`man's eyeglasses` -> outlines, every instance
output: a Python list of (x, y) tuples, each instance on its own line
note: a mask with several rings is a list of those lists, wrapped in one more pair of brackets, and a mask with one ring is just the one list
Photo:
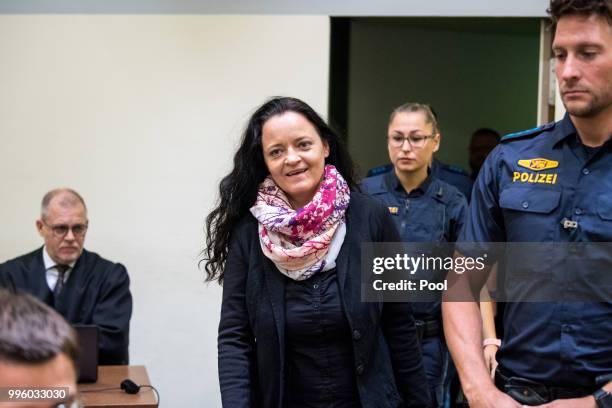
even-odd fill
[(67, 235), (70, 230), (71, 230), (74, 236), (80, 238), (84, 236), (87, 230), (88, 226), (87, 224), (78, 224), (70, 226), (64, 224), (50, 225), (43, 221), (44, 224), (53, 232), (54, 236), (59, 237), (57, 238), (62, 238)]
[(435, 137), (435, 133), (430, 135), (408, 135), (410, 136), (393, 135), (388, 137), (388, 142), (392, 147), (397, 148), (401, 148), (406, 140), (411, 147), (416, 149), (421, 148), (425, 145), (427, 140)]

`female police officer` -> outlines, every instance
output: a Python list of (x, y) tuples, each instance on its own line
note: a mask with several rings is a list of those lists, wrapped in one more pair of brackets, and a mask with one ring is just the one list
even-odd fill
[[(362, 190), (380, 199), (388, 206), (403, 241), (408, 242), (455, 242), (463, 224), (467, 206), (466, 198), (454, 187), (434, 177), (429, 170), (433, 153), (439, 149), (440, 137), (436, 117), (428, 105), (417, 103), (407, 103), (396, 108), (392, 113), (388, 127), (387, 145), (390, 159), (394, 167), (393, 171), (367, 178), (362, 183)], [(422, 334), (423, 359), (430, 389), (435, 401), (435, 406), (442, 406), (443, 402), (444, 375), (448, 361), (448, 354), (442, 332), (440, 301), (413, 303), (414, 314)]]

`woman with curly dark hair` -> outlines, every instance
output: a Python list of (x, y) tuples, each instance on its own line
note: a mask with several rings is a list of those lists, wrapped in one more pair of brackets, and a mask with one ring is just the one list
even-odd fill
[(309, 105), (295, 98), (279, 97), (265, 103), (251, 116), (234, 160), (234, 169), (220, 182), (220, 200), (206, 220), (207, 239), (205, 268), (208, 280), (217, 280), (224, 285), (218, 342), (220, 383), (223, 407), (428, 407), (430, 402), (411, 307), (404, 303), (361, 303), (360, 242), (396, 242), (400, 240), (387, 210), (382, 204), (356, 191), (352, 161), (338, 137)]

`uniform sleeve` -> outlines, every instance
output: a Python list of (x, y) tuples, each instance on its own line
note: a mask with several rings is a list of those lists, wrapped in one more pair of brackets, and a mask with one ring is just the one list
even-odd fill
[(473, 189), (471, 201), (469, 206), (467, 219), (464, 227), (459, 236), (458, 242), (498, 242), (503, 241), (504, 235), (504, 227), (500, 209), (498, 205), (499, 189), (498, 178), (501, 160), (503, 144), (500, 144), (493, 150), (487, 158), (479, 174)]
[(368, 177), (366, 178), (361, 180), (358, 187), (359, 187), (359, 191), (363, 192), (364, 194), (372, 196), (374, 190), (376, 190), (375, 187), (377, 183), (380, 183), (379, 177)]
[(473, 183), (471, 179), (466, 175), (461, 175), (456, 182), (457, 183), (453, 183), (459, 190), (466, 199), (467, 202), (469, 202), (471, 198), (471, 194), (473, 189)]
[(248, 254), (240, 245), (240, 239), (234, 233), (229, 248), (226, 266), (224, 273), (221, 315), (218, 334), (218, 368), (222, 403), (223, 407), (253, 407), (258, 405), (254, 387), (256, 367), (255, 344), (255, 337), (252, 331), (248, 316), (246, 301), (246, 284), (248, 273)]
[(129, 344), (129, 327), (132, 311), (132, 297), (129, 288), (130, 283), (126, 268), (120, 264), (113, 264), (111, 273), (104, 283), (94, 309), (92, 323), (99, 327), (99, 363), (105, 365), (129, 364), (128, 348)]
[[(404, 407), (431, 407), (431, 400), (425, 372), (422, 361), (422, 354), (418, 339), (411, 303), (388, 302), (383, 304), (382, 327), (391, 356), (395, 380), (399, 391), (404, 401)], [(381, 221), (381, 226), (380, 242), (400, 242), (401, 239), (389, 214), (384, 207), (380, 207), (381, 211), (378, 217)]]
[(468, 207), (466, 197), (462, 193), (458, 193), (454, 198), (451, 206), (449, 210), (450, 223), (449, 234), (449, 242), (455, 242), (458, 240), (459, 236), (465, 225), (467, 219)]

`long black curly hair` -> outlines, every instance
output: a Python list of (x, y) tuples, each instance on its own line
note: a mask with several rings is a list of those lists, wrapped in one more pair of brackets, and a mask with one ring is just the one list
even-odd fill
[(239, 147), (234, 157), (234, 166), (231, 172), (222, 179), (219, 186), (219, 198), (216, 206), (206, 219), (206, 245), (203, 251), (203, 259), (206, 276), (206, 281), (218, 280), (221, 285), (232, 231), (237, 223), (249, 210), (256, 200), (258, 187), (269, 173), (264, 161), (262, 147), (262, 129), (265, 122), (272, 117), (291, 111), (303, 115), (315, 128), (322, 139), (328, 144), (330, 153), (324, 162), (334, 165), (346, 181), (352, 190), (357, 188), (354, 165), (342, 140), (309, 105), (299, 99), (288, 97), (274, 97), (266, 102), (254, 112), (248, 122)]

